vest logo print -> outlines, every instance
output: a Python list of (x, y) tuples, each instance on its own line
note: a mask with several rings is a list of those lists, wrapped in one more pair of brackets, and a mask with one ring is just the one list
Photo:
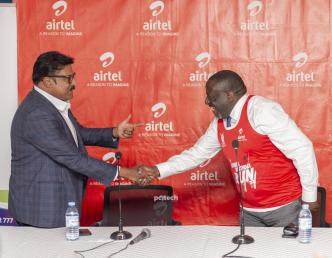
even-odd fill
[(238, 131), (239, 133), (238, 138), (237, 136), (238, 141), (247, 141), (246, 136), (245, 136), (242, 128), (241, 127)]
[(305, 52), (299, 52), (294, 55), (292, 59), (293, 63), (293, 68), (291, 72), (286, 73), (285, 77), (285, 81), (281, 83), (281, 86), (286, 87), (321, 87), (320, 83), (316, 82), (316, 74), (312, 71), (307, 71), (308, 63), (309, 59), (310, 61), (309, 55)]
[(257, 173), (254, 167), (253, 168), (249, 162), (247, 164), (239, 166), (239, 171), (240, 179), (239, 179), (237, 171), (237, 164), (236, 162), (232, 162), (231, 165), (233, 172), (234, 179), (236, 183), (237, 184), (241, 183), (243, 191), (246, 192), (247, 192), (247, 187), (250, 187), (250, 189), (256, 189), (256, 179)]
[(99, 57), (99, 63), (100, 69), (99, 71), (95, 71), (92, 76), (92, 81), (88, 82), (87, 85), (89, 87), (128, 87), (129, 83), (123, 80), (123, 74), (121, 70), (114, 69), (113, 71), (112, 66), (112, 64), (116, 62), (116, 57), (114, 53), (112, 52), (103, 52)]
[(74, 19), (63, 18), (64, 15), (68, 13), (69, 8), (68, 4), (65, 0), (61, 0), (53, 3), (53, 5), (51, 6), (54, 18), (50, 20), (46, 20), (45, 27), (45, 31), (40, 31), (39, 34), (41, 36), (81, 36), (84, 34), (80, 31), (77, 31), (76, 28)]
[(158, 0), (159, 1), (154, 1), (150, 4), (148, 8), (150, 12), (150, 17), (148, 20), (144, 21), (141, 28), (142, 29), (141, 31), (136, 33), (136, 36), (178, 36), (179, 34), (180, 33), (174, 31), (172, 21), (169, 19), (165, 19), (162, 17), (164, 13), (165, 7), (166, 9), (164, 1)]
[(213, 74), (214, 73), (209, 73), (206, 71), (211, 60), (211, 56), (209, 52), (202, 52), (195, 57), (195, 61), (197, 62), (197, 70), (194, 72), (190, 72), (188, 76), (188, 81), (181, 84), (185, 87), (204, 87), (206, 82)]
[(140, 137), (178, 137), (181, 135), (178, 133), (176, 133), (175, 128), (173, 121), (163, 121), (166, 119), (163, 119), (165, 114), (166, 114), (167, 108), (166, 104), (162, 102), (160, 102), (155, 104), (151, 107), (151, 111), (153, 115), (153, 120), (145, 124), (144, 132), (137, 135)]

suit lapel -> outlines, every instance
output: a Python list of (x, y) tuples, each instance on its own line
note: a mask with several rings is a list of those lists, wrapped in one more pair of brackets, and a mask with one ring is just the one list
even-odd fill
[[(61, 121), (65, 129), (66, 134), (70, 137), (74, 144), (76, 145), (74, 138), (65, 120), (62, 116), (61, 114), (51, 102), (46, 98), (35, 90), (32, 90), (31, 95), (35, 98), (37, 102), (41, 103), (49, 112), (57, 117), (59, 121)], [(85, 147), (81, 136), (79, 132), (79, 128), (70, 110), (69, 109), (68, 114), (69, 118), (73, 124), (76, 131), (78, 143), (78, 148), (85, 153), (86, 153)]]

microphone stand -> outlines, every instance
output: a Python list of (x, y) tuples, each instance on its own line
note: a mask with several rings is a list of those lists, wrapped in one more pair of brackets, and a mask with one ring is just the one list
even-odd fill
[(123, 230), (122, 208), (121, 192), (120, 190), (121, 190), (120, 186), (121, 186), (119, 166), (121, 156), (122, 156), (121, 152), (117, 152), (115, 155), (116, 160), (116, 164), (118, 179), (118, 195), (119, 213), (119, 226), (118, 231), (116, 231), (111, 234), (110, 238), (114, 240), (124, 240), (128, 239), (132, 237), (132, 235), (130, 232), (124, 231)]
[(237, 174), (239, 182), (240, 192), (240, 235), (233, 237), (232, 242), (235, 244), (250, 244), (254, 242), (254, 240), (251, 236), (247, 235), (245, 235), (244, 214), (243, 213), (243, 198), (242, 187), (239, 169), (238, 152), (239, 145), (239, 141), (237, 139), (232, 141), (232, 145), (234, 149), (235, 153), (235, 157), (237, 166)]

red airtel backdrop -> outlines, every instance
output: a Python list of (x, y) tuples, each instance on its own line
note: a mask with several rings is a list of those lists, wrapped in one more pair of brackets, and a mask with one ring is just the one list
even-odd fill
[[(40, 53), (51, 50), (57, 50), (75, 57), (75, 69), (77, 76), (77, 85), (72, 102), (72, 110), (81, 123), (90, 127), (107, 127), (115, 125), (132, 113), (132, 122), (145, 122), (147, 126), (137, 129), (133, 139), (121, 141), (120, 149), (123, 153), (122, 165), (131, 166), (142, 163), (153, 164), (160, 162), (192, 145), (205, 130), (214, 116), (204, 104), (205, 92), (204, 86), (207, 79), (212, 73), (222, 69), (230, 69), (239, 73), (244, 79), (250, 93), (265, 96), (279, 101), (303, 131), (313, 141), (319, 166), (320, 184), (327, 189), (328, 220), (332, 222), (332, 165), (330, 161), (332, 151), (331, 90), (331, 7), (331, 0), (238, 1), (220, 0), (167, 0), (163, 1), (145, 0), (101, 0), (97, 1), (69, 0), (61, 1), (17, 0), (19, 49), (19, 100), (21, 101), (32, 88), (31, 76), (33, 63)], [(230, 225), (238, 223), (238, 209), (237, 198), (223, 156), (219, 156), (191, 171), (162, 180), (158, 183), (172, 185), (174, 189), (174, 218), (185, 224), (217, 224)], [(104, 187), (90, 180), (83, 207), (82, 225), (88, 225), (101, 219)], [(114, 150), (94, 147), (88, 149), (91, 155), (100, 159)]]

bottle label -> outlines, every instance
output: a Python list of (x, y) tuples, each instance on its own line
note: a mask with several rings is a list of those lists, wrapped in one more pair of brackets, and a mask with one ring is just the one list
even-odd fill
[(311, 229), (312, 227), (312, 221), (310, 219), (304, 218), (299, 218), (299, 228), (304, 230), (307, 229)]
[(78, 216), (66, 216), (66, 227), (74, 227), (79, 226), (79, 221)]

